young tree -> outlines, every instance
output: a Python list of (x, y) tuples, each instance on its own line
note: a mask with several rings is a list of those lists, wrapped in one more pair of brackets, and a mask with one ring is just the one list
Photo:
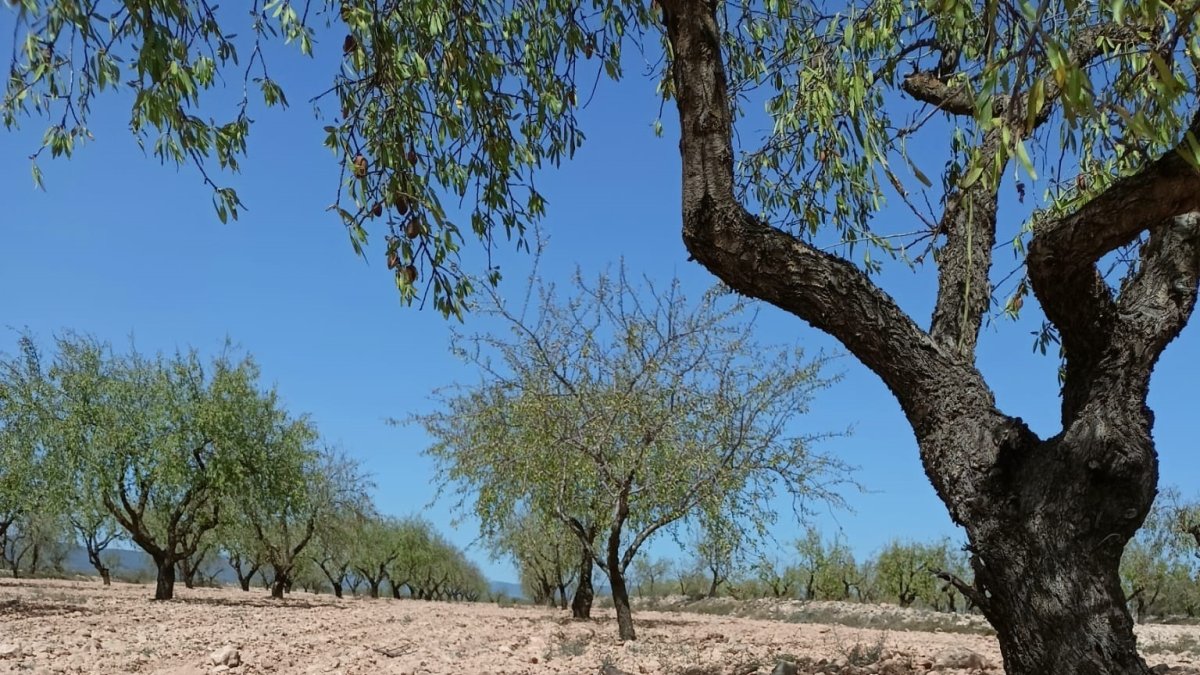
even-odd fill
[[(661, 94), (677, 104), (682, 164), (682, 231), (690, 256), (737, 291), (770, 302), (834, 337), (887, 384), (913, 427), (926, 475), (970, 541), (974, 580), (959, 583), (997, 630), (1006, 668), (1011, 675), (1057, 672), (1146, 675), (1119, 580), (1120, 555), (1150, 510), (1158, 478), (1147, 393), (1153, 364), (1191, 317), (1200, 277), (1195, 261), (1200, 249), (1200, 115), (1193, 115), (1197, 80), (1194, 43), (1200, 22), (1195, 1), (1049, 0), (1042, 2), (851, 0), (835, 12), (812, 0), (713, 2), (618, 0), (593, 13), (577, 2), (523, 4), (471, 0), (462, 13), (484, 19), (457, 22), (443, 3), (383, 0), (382, 9), (351, 0), (339, 6), (345, 62), (326, 98), (337, 113), (325, 144), (336, 151), (347, 185), (335, 207), (358, 251), (385, 204), (389, 255), (403, 299), (419, 298), (418, 278), (431, 286), (435, 307), (456, 314), (473, 286), (452, 264), (466, 228), (448, 217), (442, 202), (479, 190), (468, 221), (488, 248), (501, 231), (517, 238), (545, 212), (545, 198), (531, 186), (537, 168), (569, 157), (582, 142), (576, 90), (601, 72), (620, 78), (622, 46), (661, 51)], [(232, 31), (203, 7), (175, 0), (156, 13), (117, 8), (115, 18), (72, 0), (24, 0), (16, 5), (18, 45), (2, 109), (8, 127), (30, 111), (52, 120), (43, 142), (53, 156), (71, 152), (86, 130), (94, 97), (105, 87), (134, 90), (131, 128), (165, 160), (238, 166), (249, 124), (244, 101), (228, 123), (197, 113), (199, 95), (236, 67)], [(1031, 292), (1047, 318), (1041, 342), (1059, 341), (1063, 360), (1061, 431), (1041, 439), (1019, 418), (1002, 412), (975, 361), (979, 330), (995, 295), (1015, 315)], [(938, 290), (931, 319), (915, 321), (871, 277), (881, 250), (935, 268)], [(280, 34), (306, 52), (312, 45), (311, 17), (285, 2), (273, 17), (253, 16), (252, 41)], [(993, 286), (995, 243), (1012, 238), (1027, 258), (1011, 289)], [(267, 105), (286, 100), (264, 69), (237, 72), (258, 79)], [(222, 220), (241, 202), (205, 174)], [(1026, 202), (1036, 214), (1020, 226), (1002, 227), (997, 214)], [(1107, 282), (1096, 263), (1107, 257), (1130, 261), (1119, 284)], [(912, 211), (912, 218), (877, 217), (888, 200)], [(746, 101), (766, 101), (766, 120), (754, 114)], [(155, 35), (187, 35), (164, 50)], [(137, 62), (140, 77), (122, 77), (122, 64)], [(836, 253), (865, 252), (861, 266)], [(1011, 183), (1001, 179), (1015, 166), (1026, 173)], [(812, 238), (823, 230), (842, 251)], [(909, 156), (917, 145), (942, 156)], [(934, 181), (920, 168), (945, 167)]]
[(56, 451), (58, 444), (45, 411), (54, 399), (54, 389), (48, 382), (40, 354), (31, 338), (23, 334), (18, 340), (18, 354), (10, 358), (0, 354), (0, 557), (6, 562), (14, 577), (19, 576), (22, 566), (38, 560), (43, 549), (54, 544), (49, 540), (62, 535), (59, 516), (66, 511), (69, 492), (64, 457)]
[(705, 518), (698, 525), (699, 530), (690, 547), (694, 561), (694, 567), (704, 570), (709, 579), (706, 597), (711, 598), (717, 597), (719, 588), (726, 583), (737, 568), (744, 554), (743, 547), (744, 534), (734, 525), (726, 522), (720, 516), (712, 518)]
[(788, 423), (827, 382), (819, 377), (820, 360), (804, 364), (798, 351), (771, 349), (752, 340), (753, 324), (742, 303), (713, 290), (691, 307), (676, 284), (640, 293), (622, 272), (590, 285), (577, 278), (574, 298), (557, 300), (552, 289), (540, 289), (538, 306), (514, 313), (497, 300), (485, 310), (508, 325), (512, 339), (477, 335), (470, 343), (457, 337), (458, 350), (480, 367), (485, 381), (444, 400), (445, 410), (419, 418), (436, 442), (427, 452), (436, 461), (443, 484), (452, 485), (463, 499), (470, 499), (487, 532), (520, 506), (553, 515), (572, 530), (594, 563), (609, 576), (621, 639), (635, 639), (625, 573), (648, 538), (693, 516), (726, 524), (725, 541), (739, 541), (743, 528), (760, 532), (774, 516), (767, 502), (779, 487), (803, 499), (836, 499), (827, 482), (842, 479), (841, 465), (815, 454), (809, 445), (817, 436), (798, 436)]
[(316, 533), (309, 554), (313, 562), (329, 582), (335, 597), (341, 598), (347, 585), (356, 591), (357, 586), (349, 584), (356, 578), (352, 573), (352, 565), (354, 558), (354, 543), (357, 539), (357, 530), (364, 519), (360, 512), (350, 508), (340, 508), (331, 513)]
[(69, 515), (69, 521), (78, 541), (83, 547), (89, 562), (100, 576), (104, 586), (111, 585), (111, 571), (103, 554), (110, 544), (121, 539), (124, 534), (118, 523), (95, 495), (80, 494), (74, 504)]
[(568, 607), (567, 590), (575, 581), (581, 549), (575, 534), (556, 518), (527, 511), (510, 517), (493, 532), (489, 542), (494, 558), (509, 557), (517, 566), (523, 588), (535, 604), (547, 604), (554, 608), (556, 592), (564, 610)]
[(667, 579), (671, 569), (671, 564), (670, 560), (663, 558), (650, 559), (647, 555), (641, 555), (634, 559), (631, 568), (631, 575), (634, 581), (638, 597), (658, 597), (661, 590), (660, 585)]
[(1169, 487), (1158, 496), (1142, 528), (1126, 548), (1121, 561), (1121, 577), (1127, 600), (1132, 607), (1135, 620), (1142, 622), (1153, 613), (1161, 614), (1164, 609), (1181, 609), (1186, 613), (1187, 586), (1191, 584), (1196, 562), (1189, 550), (1194, 548), (1194, 541), (1187, 532), (1188, 512), (1196, 506), (1184, 503), (1177, 489)]
[(351, 565), (357, 577), (367, 584), (371, 598), (378, 598), (381, 586), (388, 577), (388, 569), (403, 551), (402, 546), (407, 538), (401, 523), (394, 519), (375, 516), (367, 518), (361, 523), (357, 540), (353, 543)]

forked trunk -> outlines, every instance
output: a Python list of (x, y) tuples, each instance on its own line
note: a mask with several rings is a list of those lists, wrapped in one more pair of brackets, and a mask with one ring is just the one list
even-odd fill
[(157, 572), (155, 600), (168, 600), (173, 599), (174, 587), (176, 577), (175, 564), (168, 559), (164, 558), (155, 560)]
[[(1149, 436), (1149, 419), (1110, 409), (1078, 422), (1066, 434), (1041, 442), (1015, 419), (998, 427), (963, 418), (931, 442), (923, 443), (923, 455), (938, 454), (937, 442), (966, 443), (970, 437), (1000, 440), (997, 467), (971, 493), (958, 486), (940, 491), (958, 520), (965, 525), (971, 540), (975, 585), (960, 588), (970, 601), (978, 605), (997, 632), (1007, 675), (1043, 675), (1047, 673), (1075, 673), (1091, 675), (1147, 675), (1151, 672), (1139, 654), (1118, 568), (1124, 547), (1148, 513), (1157, 484), (1157, 462)], [(946, 486), (946, 474), (934, 471), (926, 464), (935, 485)], [(989, 425), (991, 433), (979, 435)]]
[(571, 604), (573, 619), (590, 619), (590, 613), (594, 597), (594, 593), (592, 581), (593, 561), (589, 553), (585, 550), (581, 555), (579, 578)]

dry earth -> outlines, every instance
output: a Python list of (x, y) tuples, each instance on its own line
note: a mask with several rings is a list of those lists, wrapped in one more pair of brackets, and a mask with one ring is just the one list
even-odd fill
[[(563, 612), (544, 608), (386, 600), (344, 599), (296, 593), (284, 601), (271, 601), (261, 589), (247, 594), (235, 589), (179, 589), (176, 601), (155, 603), (149, 586), (117, 584), (107, 589), (93, 581), (0, 581), (0, 673), (130, 673), (168, 675), (331, 673), (362, 675), (378, 673), (435, 674), (491, 673), (515, 675), (624, 673), (674, 675), (742, 675), (790, 672), (850, 675), (1001, 673), (995, 639), (977, 632), (973, 619), (951, 619), (945, 628), (931, 629), (926, 617), (895, 608), (870, 608), (820, 603), (708, 603), (673, 612), (684, 603), (660, 603), (658, 609), (637, 611), (638, 641), (620, 644), (611, 612), (603, 609), (592, 622), (571, 622)], [(1200, 626), (1140, 626), (1140, 639), (1150, 663), (1173, 667), (1169, 672), (1192, 673), (1200, 658)], [(887, 629), (845, 626), (847, 622), (859, 625), (890, 625)], [(805, 623), (817, 616), (841, 623)], [(902, 630), (901, 625), (927, 626), (927, 630)], [(776, 617), (750, 619), (733, 613)], [(797, 663), (796, 670), (780, 663), (781, 659)], [(868, 614), (849, 621), (854, 612)]]

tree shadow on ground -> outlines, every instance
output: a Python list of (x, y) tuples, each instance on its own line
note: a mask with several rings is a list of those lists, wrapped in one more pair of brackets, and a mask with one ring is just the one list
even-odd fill
[(94, 614), (93, 610), (84, 605), (69, 601), (37, 598), (33, 599), (15, 598), (16, 599), (0, 600), (0, 619), (41, 618), (66, 615), (75, 613), (86, 614)]
[(177, 598), (172, 601), (183, 604), (234, 607), (293, 609), (346, 609), (347, 605), (331, 601), (286, 598), (281, 600), (268, 597), (249, 597), (242, 599), (194, 597)]

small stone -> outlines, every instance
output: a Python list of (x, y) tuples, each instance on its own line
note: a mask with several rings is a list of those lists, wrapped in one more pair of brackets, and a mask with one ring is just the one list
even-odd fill
[(230, 667), (235, 667), (241, 663), (240, 655), (236, 647), (232, 645), (226, 645), (211, 653), (209, 657), (210, 663), (215, 666), (222, 665)]
[(798, 675), (798, 670), (797, 666), (794, 662), (786, 660), (779, 661), (771, 672), (771, 675)]
[(4, 644), (0, 644), (0, 658), (17, 658), (21, 656), (21, 649), (17, 644), (6, 643)]
[(209, 672), (210, 675), (221, 675), (228, 672), (230, 669), (227, 665), (217, 665), (210, 669)]
[(937, 670), (962, 669), (986, 670), (989, 665), (982, 655), (965, 648), (951, 648), (938, 653), (933, 660), (933, 668)]

